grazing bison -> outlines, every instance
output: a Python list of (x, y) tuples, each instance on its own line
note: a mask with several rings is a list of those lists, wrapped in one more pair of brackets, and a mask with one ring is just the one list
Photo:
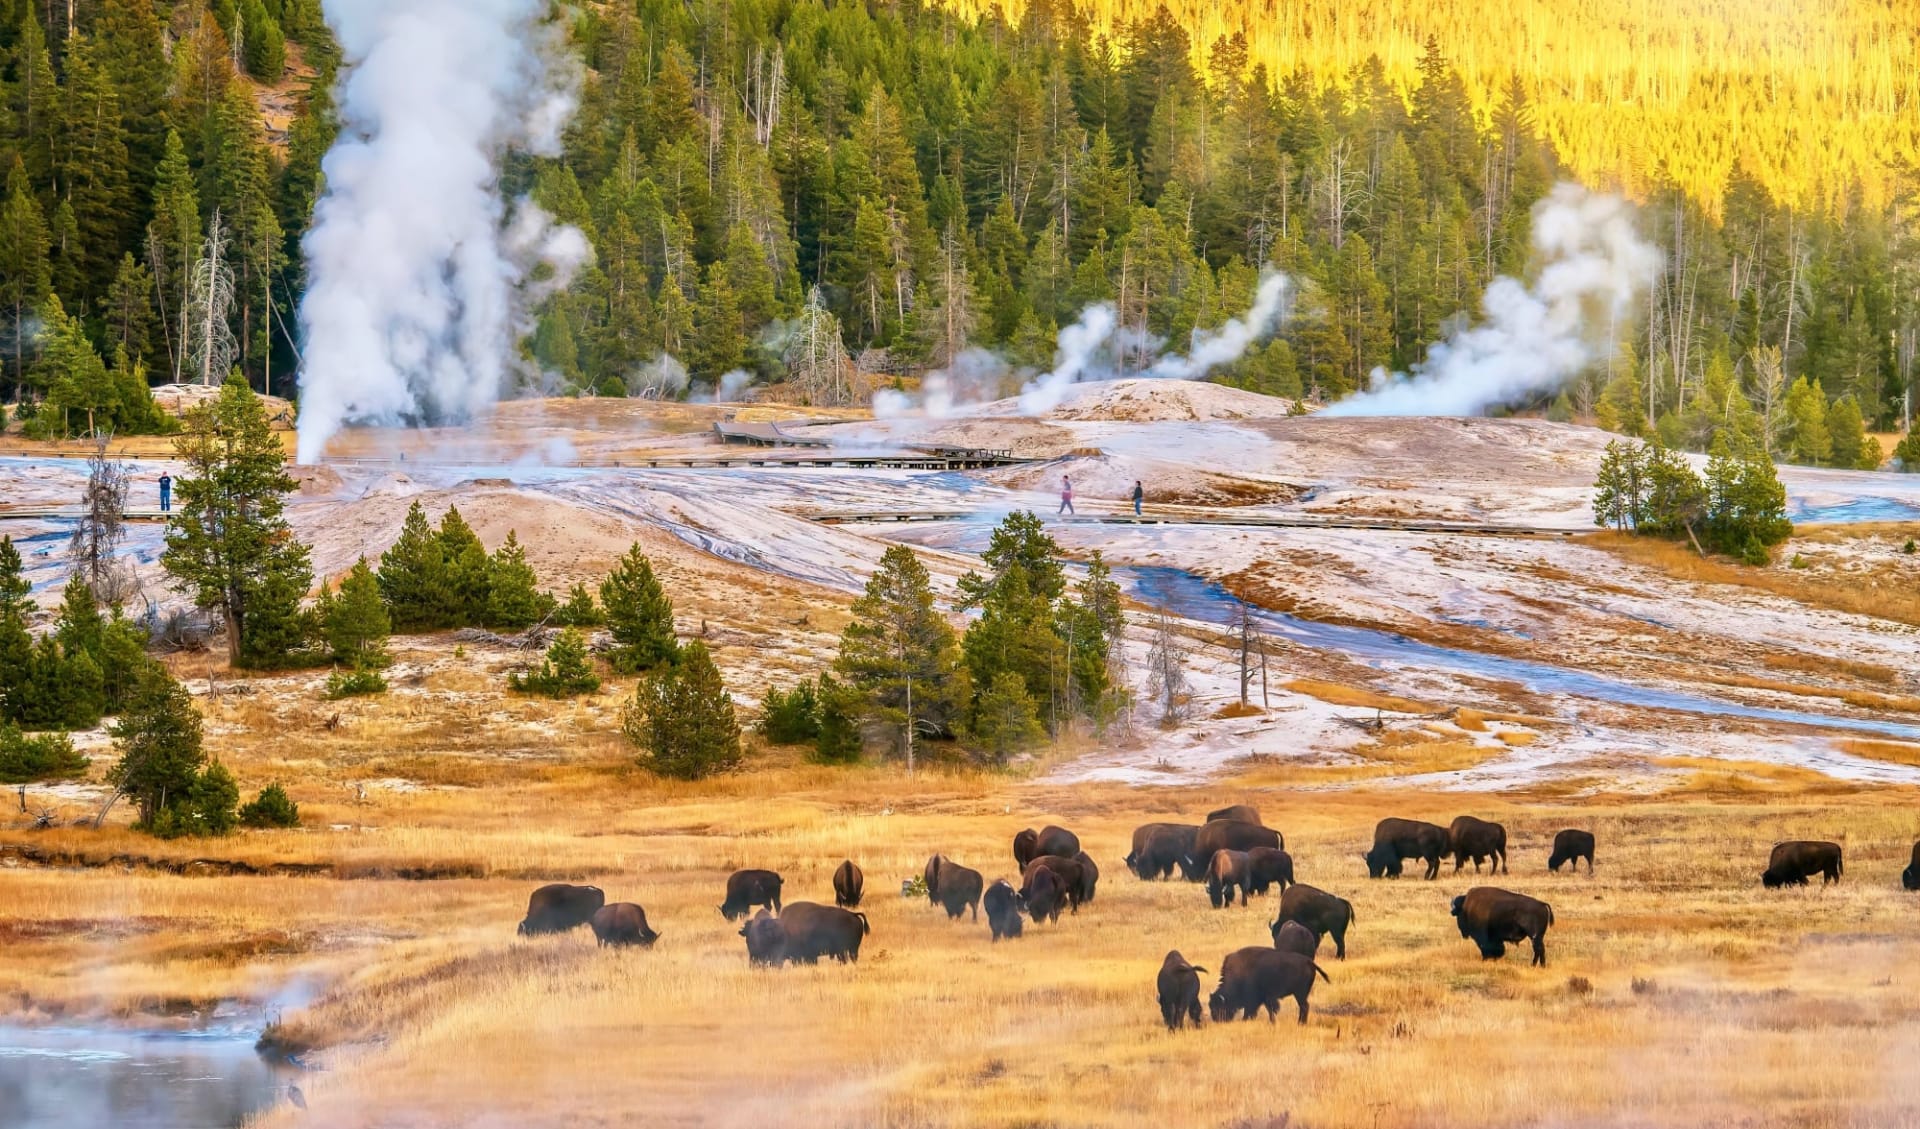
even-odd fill
[(1277, 941), (1284, 924), (1295, 922), (1312, 931), (1317, 937), (1332, 936), (1336, 945), (1336, 959), (1345, 960), (1344, 935), (1355, 919), (1352, 903), (1308, 885), (1296, 884), (1283, 891), (1277, 915), (1269, 930)]
[(1049, 854), (1070, 859), (1080, 852), (1081, 846), (1077, 836), (1071, 832), (1053, 825), (1048, 825), (1037, 833), (1030, 829), (1026, 829), (1016, 835), (1013, 842), (1013, 853), (1018, 864), (1024, 869), (1034, 858)]
[(1901, 878), (1903, 888), (1909, 891), (1920, 890), (1920, 842), (1916, 842), (1913, 848), (1908, 867), (1903, 870)]
[(1305, 1025), (1308, 1015), (1308, 1001), (1315, 975), (1330, 982), (1325, 972), (1310, 958), (1296, 953), (1255, 946), (1240, 949), (1224, 957), (1219, 985), (1209, 998), (1211, 1017), (1216, 1022), (1229, 1022), (1237, 1012), (1245, 1019), (1252, 1020), (1259, 1009), (1266, 1008), (1270, 1022), (1276, 1022), (1279, 1000), (1294, 997), (1298, 1006), (1299, 1023)]
[(1258, 825), (1236, 820), (1214, 820), (1203, 826), (1196, 836), (1190, 855), (1194, 871), (1204, 879), (1207, 867), (1215, 852), (1222, 850), (1249, 851), (1257, 847), (1283, 848), (1284, 844), (1278, 832)]
[(1099, 870), (1093, 859), (1082, 850), (1074, 856), (1073, 861), (1079, 863), (1083, 872), (1083, 880), (1080, 892), (1082, 902), (1090, 902), (1094, 899), (1099, 877)]
[(984, 882), (982, 873), (953, 862), (940, 854), (929, 858), (924, 875), (929, 901), (944, 908), (950, 919), (957, 919), (971, 909), (973, 920), (977, 921)]
[(751, 965), (778, 966), (786, 959), (786, 931), (780, 921), (769, 911), (763, 908), (738, 931), (745, 938)]
[(1491, 860), (1493, 873), (1506, 872), (1506, 832), (1503, 825), (1468, 816), (1461, 816), (1454, 820), (1447, 832), (1449, 849), (1454, 858), (1456, 874), (1463, 866), (1465, 861), (1471, 857), (1478, 873), (1483, 860)]
[(1570, 829), (1558, 831), (1554, 839), (1552, 851), (1548, 864), (1550, 871), (1557, 873), (1562, 864), (1571, 862), (1573, 870), (1577, 873), (1579, 860), (1585, 858), (1591, 875), (1595, 848), (1595, 837), (1592, 832)]
[(1533, 955), (1531, 965), (1545, 967), (1544, 934), (1554, 920), (1551, 906), (1534, 898), (1491, 887), (1478, 887), (1452, 900), (1451, 912), (1456, 918), (1462, 936), (1474, 941), (1486, 961), (1504, 957), (1506, 942), (1531, 941)]
[(857, 907), (863, 898), (864, 876), (860, 868), (850, 860), (845, 860), (834, 872), (832, 879), (836, 905), (849, 908)]
[(1057, 922), (1062, 902), (1066, 900), (1066, 894), (1061, 881), (1053, 871), (1043, 866), (1030, 866), (1023, 876), (1023, 884), (1018, 893), (1019, 900), (1026, 906), (1029, 917), (1037, 923), (1048, 921)]
[(1053, 873), (1072, 913), (1077, 914), (1078, 909), (1086, 897), (1090, 884), (1085, 867), (1075, 859), (1049, 855), (1041, 855), (1030, 862), (1022, 875), (1024, 892), (1025, 885), (1037, 869), (1046, 869)]
[(589, 922), (595, 913), (605, 905), (605, 894), (597, 887), (556, 883), (539, 887), (530, 897), (526, 915), (518, 927), (518, 935), (528, 936), (569, 931)]
[(1214, 853), (1208, 865), (1206, 888), (1210, 903), (1216, 909), (1231, 905), (1236, 888), (1243, 906), (1247, 903), (1249, 879), (1248, 855), (1243, 851), (1219, 850)]
[(1166, 956), (1157, 977), (1157, 996), (1162, 1016), (1169, 1030), (1178, 1030), (1186, 1020), (1196, 1027), (1201, 1025), (1200, 985), (1199, 974), (1208, 971), (1202, 967), (1191, 965), (1178, 950), (1171, 950)]
[(830, 957), (842, 963), (857, 962), (862, 940), (871, 930), (864, 914), (838, 907), (806, 902), (794, 902), (787, 905), (780, 911), (779, 922), (785, 934), (784, 957), (797, 963), (816, 964), (823, 957)]
[(1449, 834), (1447, 829), (1431, 823), (1387, 817), (1377, 824), (1372, 848), (1364, 855), (1370, 878), (1401, 877), (1403, 859), (1418, 858), (1427, 862), (1426, 879), (1431, 880), (1437, 876), (1441, 859), (1449, 850)]
[(1264, 826), (1257, 810), (1252, 805), (1236, 804), (1211, 812), (1207, 816), (1207, 821), (1232, 820), (1249, 823), (1259, 826)]
[(727, 880), (724, 902), (717, 908), (729, 922), (747, 915), (752, 906), (765, 906), (777, 913), (781, 911), (781, 889), (784, 881), (779, 874), (768, 870), (756, 869), (743, 869), (733, 873)]
[(1809, 876), (1818, 873), (1823, 876), (1823, 885), (1839, 881), (1843, 870), (1842, 849), (1838, 844), (1822, 841), (1791, 841), (1778, 844), (1772, 850), (1767, 868), (1762, 877), (1763, 885), (1769, 889), (1789, 885), (1807, 886)]
[(999, 879), (987, 888), (983, 896), (982, 903), (988, 918), (993, 941), (997, 942), (1002, 936), (1010, 939), (1022, 937), (1021, 904), (1019, 895), (1005, 879)]
[(1130, 852), (1124, 861), (1129, 870), (1143, 880), (1168, 877), (1191, 849), (1200, 826), (1157, 822), (1142, 825), (1134, 830)]
[(591, 916), (590, 925), (599, 945), (619, 947), (634, 945), (650, 947), (660, 936), (649, 927), (643, 907), (633, 903), (615, 903), (604, 906)]
[(1295, 882), (1293, 861), (1289, 853), (1276, 848), (1257, 847), (1247, 853), (1249, 888), (1253, 894), (1264, 895), (1275, 883), (1283, 890)]
[(1309, 958), (1316, 957), (1320, 939), (1313, 931), (1297, 921), (1287, 921), (1273, 932), (1275, 950), (1296, 953)]

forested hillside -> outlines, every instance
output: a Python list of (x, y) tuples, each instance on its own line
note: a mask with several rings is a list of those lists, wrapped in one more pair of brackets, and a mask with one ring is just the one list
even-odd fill
[[(1630, 189), (1668, 257), (1642, 324), (1618, 326), (1611, 363), (1542, 408), (1697, 447), (1728, 424), (1764, 436), (1779, 454), (1806, 461), (1867, 461), (1857, 424), (1897, 426), (1920, 339), (1920, 184), (1895, 136), (1911, 112), (1912, 67), (1875, 55), (1905, 42), (1887, 23), (1821, 23), (1805, 51), (1768, 57), (1780, 68), (1762, 82), (1799, 123), (1740, 110), (1757, 89), (1742, 78), (1719, 104), (1700, 100), (1703, 66), (1673, 33), (1674, 11), (1710, 20), (1707, 0), (1672, 5), (1640, 39), (1647, 58), (1609, 55), (1630, 36), (1555, 57), (1499, 56), (1504, 15), (1437, 8), (1414, 56), (1403, 18), (1368, 57), (1350, 28), (1339, 35), (1201, 38), (1232, 30), (1208, 4), (1186, 13), (1030, 4), (1018, 24), (920, 5), (776, 0), (620, 0), (567, 14), (586, 74), (562, 159), (511, 161), (505, 185), (589, 233), (598, 262), (543, 308), (527, 349), (548, 389), (633, 392), (663, 353), (680, 359), (700, 386), (738, 369), (765, 383), (785, 381), (795, 332), (837, 324), (845, 350), (881, 381), (946, 365), (967, 344), (1043, 367), (1058, 329), (1091, 302), (1112, 301), (1125, 327), (1175, 342), (1246, 308), (1264, 264), (1294, 275), (1301, 293), (1283, 332), (1222, 376), (1261, 391), (1335, 398), (1364, 384), (1375, 366), (1409, 367), (1497, 273), (1526, 269), (1530, 206), (1562, 176)], [(331, 128), (326, 94), (335, 56), (313, 0), (77, 0), (71, 5), (5, 0), (4, 214), (0, 214), (0, 392), (77, 408), (131, 379), (193, 378), (228, 357), (260, 387), (287, 392), (300, 281), (297, 253)], [(191, 279), (213, 215), (221, 216), (234, 298), (218, 320)], [(261, 88), (289, 91), (288, 59), (303, 62), (284, 139), (263, 127)], [(1724, 51), (1803, 30), (1797, 22), (1737, 26), (1722, 12)], [(1665, 106), (1674, 145), (1644, 141), (1649, 113)], [(1806, 147), (1814, 113), (1836, 150)], [(227, 353), (204, 331), (216, 320), (232, 335)], [(83, 336), (102, 375), (81, 378)]]

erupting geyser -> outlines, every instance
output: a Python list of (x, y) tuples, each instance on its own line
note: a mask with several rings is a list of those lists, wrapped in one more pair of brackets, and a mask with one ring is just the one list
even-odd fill
[[(545, 0), (325, 0), (324, 12), (341, 45), (345, 62), (337, 94), (342, 132), (323, 164), (326, 186), (303, 244), (310, 281), (300, 312), (304, 354), (298, 455), (311, 463), (341, 426), (351, 422), (414, 423), (464, 419), (496, 402), (512, 372), (527, 307), (592, 257), (581, 231), (557, 225), (527, 200), (509, 207), (498, 189), (499, 158), (511, 150), (558, 156), (561, 130), (575, 109), (577, 77)], [(540, 282), (532, 281), (541, 263), (553, 268)]]

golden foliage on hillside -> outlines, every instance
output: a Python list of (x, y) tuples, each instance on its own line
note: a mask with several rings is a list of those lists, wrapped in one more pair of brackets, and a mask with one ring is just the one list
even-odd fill
[[(1104, 34), (1151, 17), (1163, 3), (1192, 38), (1197, 65), (1218, 38), (1244, 33), (1252, 59), (1279, 76), (1302, 71), (1323, 86), (1342, 81), (1372, 56), (1379, 56), (1392, 83), (1404, 92), (1418, 83), (1417, 65), (1428, 36), (1434, 36), (1462, 77), (1483, 117), (1495, 105), (1516, 70), (1532, 100), (1538, 126), (1574, 172), (1589, 183), (1617, 186), (1636, 196), (1671, 180), (1716, 213), (1730, 174), (1741, 168), (1782, 202), (1810, 209), (1843, 210), (1855, 185), (1867, 207), (1885, 203), (1894, 189), (1891, 174), (1920, 164), (1920, 17), (1906, 0), (1544, 0), (1106, 0), (1066, 0)], [(969, 16), (997, 12), (1017, 21), (1030, 0), (948, 0)]]

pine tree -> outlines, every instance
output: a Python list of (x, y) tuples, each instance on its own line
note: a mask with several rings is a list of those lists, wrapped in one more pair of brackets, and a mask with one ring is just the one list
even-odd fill
[(88, 336), (82, 320), (67, 315), (58, 296), (49, 295), (42, 310), (41, 358), (34, 370), (34, 381), (47, 391), (46, 409), (59, 413), (59, 426), (53, 429), (61, 438), (72, 435), (76, 426), (84, 419), (84, 435), (99, 435), (101, 426), (111, 418), (115, 402), (115, 389), (105, 365)]
[(661, 775), (685, 779), (698, 779), (736, 767), (741, 759), (740, 734), (734, 706), (704, 644), (696, 640), (684, 648), (677, 662), (662, 667), (640, 681), (625, 711), (623, 731), (629, 741), (641, 750), (639, 764)]
[(1645, 448), (1642, 444), (1612, 440), (1606, 447), (1594, 488), (1592, 508), (1596, 525), (1627, 531), (1636, 528), (1645, 511)]
[(553, 600), (537, 591), (537, 576), (526, 561), (525, 552), (511, 529), (505, 541), (489, 560), (487, 581), (488, 601), (484, 622), (491, 627), (516, 629), (530, 626), (547, 615), (553, 606)]
[(411, 506), (396, 540), (381, 556), (376, 582), (388, 608), (393, 631), (405, 633), (435, 630), (449, 625), (446, 616), (447, 570), (442, 543), (435, 533), (417, 499)]
[[(604, 615), (596, 604), (592, 593), (584, 583), (576, 582), (569, 591), (567, 600), (556, 608), (552, 615), (552, 622), (563, 626), (586, 627), (601, 626), (604, 622)], [(543, 595), (543, 600), (552, 599)]]
[(863, 594), (851, 607), (852, 619), (844, 630), (834, 669), (862, 698), (862, 713), (871, 725), (889, 734), (898, 752), (914, 764), (914, 745), (920, 737), (948, 734), (956, 727), (969, 693), (968, 679), (956, 647), (953, 629), (936, 609), (928, 571), (909, 547), (897, 544), (887, 550)]
[(1882, 457), (1877, 443), (1867, 435), (1859, 403), (1850, 394), (1835, 402), (1829, 411), (1827, 421), (1831, 445), (1830, 465), (1848, 469), (1876, 469)]
[(157, 295), (163, 333), (169, 348), (168, 371), (172, 380), (180, 381), (184, 355), (182, 342), (190, 298), (190, 278), (201, 240), (198, 194), (181, 136), (170, 130), (165, 139), (162, 159), (155, 172), (151, 204), (153, 218), (148, 224), (144, 250)]
[(614, 647), (608, 654), (609, 663), (618, 673), (631, 674), (678, 662), (681, 652), (675, 636), (672, 604), (655, 576), (650, 562), (636, 542), (600, 586), (600, 600)]
[(139, 827), (150, 828), (165, 807), (186, 803), (206, 761), (202, 745), (202, 719), (185, 688), (159, 664), (150, 664), (140, 673), (126, 710), (110, 729), (119, 757), (107, 776), (108, 782), (136, 805)]
[(461, 627), (485, 623), (489, 605), (489, 558), (479, 538), (455, 507), (449, 505), (436, 535), (445, 565), (445, 578), (443, 626)]
[(30, 313), (49, 298), (51, 291), (50, 237), (41, 208), (29, 190), (28, 175), (18, 152), (14, 154), (7, 182), (7, 198), (0, 210), (0, 304), (4, 305), (7, 321), (4, 331), (11, 363), (4, 382), (0, 382), (0, 396), (10, 387), (16, 392), (25, 379), (30, 335), (26, 329)]
[(105, 292), (118, 262), (130, 212), (129, 162), (119, 94), (109, 77), (92, 63), (93, 47), (82, 40), (66, 52), (61, 131), (55, 150), (63, 175), (62, 201), (74, 209), (79, 243), (75, 258), (83, 272), (84, 288), (68, 297), (96, 296)]
[(325, 604), (320, 618), (322, 630), (333, 659), (357, 669), (370, 669), (386, 665), (391, 622), (375, 575), (363, 555), (340, 582), (337, 595)]
[(822, 763), (843, 764), (857, 760), (861, 751), (861, 740), (858, 722), (862, 698), (859, 691), (836, 680), (828, 672), (822, 672), (819, 679), (815, 711), (817, 733), (814, 739), (813, 759)]
[(1825, 395), (1818, 381), (1810, 381), (1804, 375), (1794, 380), (1785, 400), (1787, 461), (1807, 465), (1823, 465), (1832, 457), (1832, 441), (1827, 419), (1828, 411)]
[(19, 722), (28, 711), (24, 696), (27, 690), (29, 669), (34, 643), (27, 624), (36, 607), (32, 599), (32, 584), (25, 578), (22, 558), (9, 536), (0, 537), (0, 721)]
[[(226, 623), (230, 660), (240, 666), (270, 666), (287, 660), (285, 628), (312, 582), (307, 547), (296, 540), (284, 516), (285, 496), (298, 487), (285, 470), (286, 450), (272, 430), (263, 405), (243, 379), (229, 379), (216, 398), (185, 413), (185, 431), (175, 443), (175, 456), (188, 465), (173, 487), (176, 503), (160, 564), (191, 591), (198, 607), (218, 610)], [(250, 636), (250, 620), (257, 610), (263, 619), (258, 631)]]
[(569, 627), (562, 630), (549, 647), (540, 666), (532, 671), (513, 673), (508, 680), (515, 691), (556, 698), (575, 696), (595, 692), (602, 683), (594, 670), (585, 639), (576, 628)]
[(976, 705), (969, 731), (976, 744), (995, 761), (1003, 762), (1013, 755), (1027, 751), (1045, 739), (1045, 730), (1037, 717), (1034, 704), (1022, 679), (1015, 672), (1003, 670), (995, 674), (993, 681)]
[(153, 320), (151, 297), (153, 286), (151, 274), (128, 252), (123, 256), (117, 273), (107, 293), (105, 306), (111, 343), (132, 358), (140, 358), (148, 355)]
[(1786, 514), (1786, 493), (1771, 462), (1763, 453), (1736, 451), (1729, 442), (1717, 440), (1706, 474), (1707, 503), (1704, 539), (1708, 546), (1756, 566), (1769, 560), (1769, 549), (1791, 537), (1792, 525)]
[(165, 49), (163, 28), (153, 5), (145, 0), (102, 0), (93, 28), (99, 44), (95, 59), (111, 80), (126, 112), (126, 144), (129, 152), (131, 177), (136, 184), (143, 183), (163, 156), (168, 124), (165, 108), (172, 75)]

